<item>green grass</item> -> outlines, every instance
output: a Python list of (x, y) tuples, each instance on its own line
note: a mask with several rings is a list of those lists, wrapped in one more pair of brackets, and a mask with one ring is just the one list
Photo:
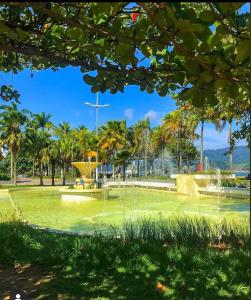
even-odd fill
[[(216, 169), (213, 169), (209, 170), (204, 170), (199, 172), (195, 171), (197, 172), (190, 172), (190, 174), (202, 174), (215, 175), (217, 174), (217, 170)], [(221, 168), (220, 173), (222, 175), (232, 175), (233, 173), (233, 171), (231, 170), (222, 170)]]
[[(220, 224), (202, 218), (198, 219), (177, 219), (173, 218), (162, 222), (143, 220), (137, 224), (126, 223), (122, 229), (113, 228), (108, 235), (97, 234), (91, 237), (62, 235), (36, 230), (21, 223), (17, 220), (0, 223), (0, 263), (10, 265), (16, 263), (38, 265), (55, 273), (54, 277), (43, 285), (41, 289), (32, 293), (32, 299), (144, 299), (199, 299), (249, 299), (250, 294), (249, 281), (250, 264), (249, 259), (249, 252), (250, 238), (248, 222), (238, 223), (224, 221)], [(218, 243), (219, 239), (228, 246), (225, 250), (221, 251), (208, 247), (212, 243)], [(157, 281), (166, 286), (167, 290), (162, 294), (155, 289)]]

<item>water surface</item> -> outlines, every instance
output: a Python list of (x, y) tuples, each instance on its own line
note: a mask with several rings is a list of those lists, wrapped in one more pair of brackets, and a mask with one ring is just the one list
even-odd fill
[[(157, 191), (135, 188), (114, 189), (109, 192), (110, 198), (106, 199), (77, 203), (71, 202), (65, 202), (61, 200), (61, 194), (57, 191), (44, 188), (42, 189), (32, 189), (12, 191), (11, 196), (15, 204), (22, 212), (23, 217), (30, 223), (51, 228), (80, 232), (88, 232), (97, 229), (101, 230), (106, 228), (110, 225), (121, 225), (126, 221), (130, 220), (134, 221), (143, 218), (149, 218), (154, 219), (165, 218), (169, 216), (206, 216), (218, 218), (248, 219), (249, 215), (250, 204), (248, 199), (236, 199), (211, 196), (201, 196), (197, 198), (183, 195), (179, 195), (173, 192)], [(0, 213), (5, 213), (9, 214), (13, 207), (8, 199), (4, 199), (0, 197)]]

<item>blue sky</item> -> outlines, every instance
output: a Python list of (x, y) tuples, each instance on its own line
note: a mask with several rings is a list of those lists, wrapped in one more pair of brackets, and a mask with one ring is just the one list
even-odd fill
[[(95, 129), (95, 110), (89, 107), (84, 105), (84, 101), (95, 102), (97, 96), (92, 93), (89, 86), (85, 84), (82, 78), (82, 74), (78, 68), (73, 68), (69, 67), (55, 72), (48, 70), (34, 72), (33, 78), (31, 78), (31, 72), (26, 70), (16, 75), (9, 73), (0, 73), (0, 80), (3, 79), (14, 86), (18, 90), (21, 95), (20, 99), (21, 103), (20, 106), (28, 109), (35, 113), (44, 112), (51, 113), (54, 124), (58, 124), (62, 121), (67, 121), (73, 126), (83, 125), (91, 129)], [(126, 119), (129, 126), (133, 124), (139, 120), (149, 116), (151, 122), (151, 126), (159, 125), (164, 115), (176, 108), (174, 100), (169, 97), (159, 97), (157, 93), (149, 95), (145, 92), (140, 92), (138, 86), (127, 86), (123, 95), (120, 93), (113, 95), (108, 92), (104, 94), (100, 94), (99, 100), (101, 104), (112, 104), (107, 108), (103, 108), (100, 112), (99, 121), (99, 125), (103, 124), (109, 120), (113, 119), (122, 120)], [(227, 147), (227, 128), (219, 135), (211, 124), (206, 124), (205, 131), (205, 149), (211, 149)], [(245, 145), (245, 142), (240, 142), (239, 145)], [(198, 140), (195, 145), (200, 145)]]
[[(26, 70), (16, 75), (0, 72), (0, 84), (3, 83), (3, 79), (17, 89), (21, 95), (20, 99), (21, 103), (20, 107), (26, 108), (36, 113), (43, 112), (51, 113), (53, 122), (58, 124), (62, 121), (67, 121), (73, 126), (83, 125), (93, 130), (95, 126), (95, 110), (84, 105), (84, 101), (95, 102), (96, 95), (91, 93), (90, 86), (86, 85), (82, 78), (82, 74), (78, 68), (69, 67), (55, 72), (49, 70), (34, 72), (33, 78), (31, 78), (31, 72)], [(99, 125), (113, 119), (120, 120), (126, 119), (129, 126), (133, 124), (139, 120), (149, 116), (151, 123), (153, 127), (160, 124), (163, 116), (176, 108), (174, 100), (169, 97), (159, 97), (157, 93), (149, 95), (145, 92), (140, 92), (139, 87), (135, 86), (127, 86), (123, 95), (120, 93), (113, 95), (108, 92), (104, 94), (100, 94), (100, 104), (110, 103), (110, 107), (101, 109), (99, 120)], [(227, 147), (227, 128), (224, 129), (221, 134), (217, 133), (212, 124), (206, 124), (205, 131), (205, 149), (213, 149)], [(250, 11), (248, 3), (242, 7), (241, 11), (244, 12)], [(238, 145), (246, 145), (245, 141), (241, 141)], [(198, 140), (195, 145), (200, 145)]]

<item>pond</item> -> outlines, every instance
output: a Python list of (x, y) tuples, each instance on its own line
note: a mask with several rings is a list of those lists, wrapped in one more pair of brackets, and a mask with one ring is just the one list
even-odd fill
[(248, 219), (250, 207), (249, 199), (236, 199), (213, 196), (201, 196), (197, 198), (178, 194), (174, 192), (170, 192), (144, 189), (138, 188), (123, 188), (110, 190), (108, 199), (95, 200), (77, 203), (71, 202), (65, 202), (61, 200), (61, 195), (58, 191), (45, 188), (39, 189), (22, 189), (10, 192), (10, 196), (6, 197), (0, 196), (0, 214), (9, 214), (14, 210), (11, 201), (11, 197), (15, 204), (22, 212), (23, 217), (30, 223), (45, 227), (70, 231), (88, 233), (95, 229), (104, 230), (111, 225), (120, 226), (126, 221), (133, 221), (145, 218), (157, 219), (172, 216), (206, 216), (218, 218)]

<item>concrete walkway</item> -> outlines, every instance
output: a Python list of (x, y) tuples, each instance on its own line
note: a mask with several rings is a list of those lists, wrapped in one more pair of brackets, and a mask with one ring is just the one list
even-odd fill
[[(18, 177), (17, 182), (17, 186), (32, 185), (34, 185), (35, 186), (40, 184), (40, 182), (39, 178), (25, 177)], [(50, 186), (51, 184), (51, 178), (46, 177), (44, 178), (43, 179), (43, 184), (46, 186)], [(0, 185), (4, 187), (4, 186), (8, 186), (13, 184), (13, 182), (11, 181), (0, 181)], [(58, 178), (55, 178), (55, 185), (62, 185), (62, 179)], [(66, 185), (72, 184), (74, 183), (73, 180), (66, 180)]]

